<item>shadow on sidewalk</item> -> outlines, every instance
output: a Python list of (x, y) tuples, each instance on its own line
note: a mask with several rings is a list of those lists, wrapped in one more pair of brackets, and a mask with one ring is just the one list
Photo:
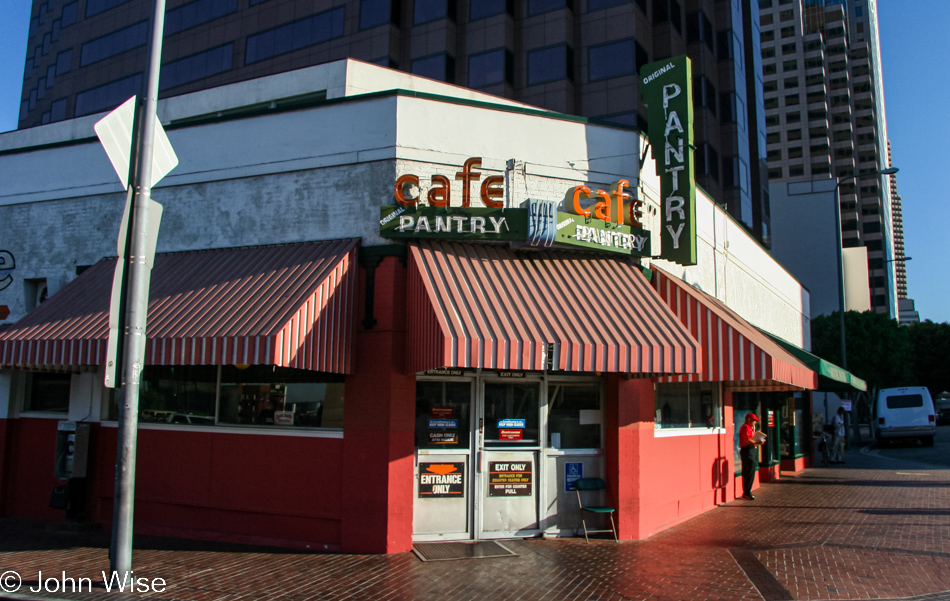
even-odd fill
[[(102, 549), (106, 553), (111, 543), (110, 531), (73, 531), (57, 529), (58, 524), (48, 524), (44, 521), (13, 518), (0, 518), (0, 553), (30, 551), (54, 550), (72, 548)], [(245, 553), (279, 555), (292, 554), (301, 555), (322, 554), (315, 551), (223, 542), (144, 535), (134, 535), (135, 550), (204, 552), (209, 553)]]

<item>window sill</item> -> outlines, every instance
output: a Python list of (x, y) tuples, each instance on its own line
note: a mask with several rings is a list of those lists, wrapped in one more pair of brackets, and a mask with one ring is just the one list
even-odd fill
[(36, 418), (45, 419), (68, 420), (68, 412), (50, 412), (28, 411), (22, 411), (15, 416), (19, 418)]
[[(343, 430), (323, 430), (288, 427), (284, 428), (245, 426), (205, 426), (178, 424), (141, 423), (137, 426), (139, 430), (163, 430), (168, 431), (255, 435), (290, 436), (305, 437), (343, 439)], [(115, 421), (103, 421), (101, 426), (109, 428), (117, 428), (119, 424)]]
[(654, 438), (661, 438), (685, 436), (716, 435), (726, 434), (726, 428), (678, 428), (654, 429)]
[(602, 449), (564, 449), (546, 448), (544, 453), (548, 456), (585, 456), (602, 455), (603, 453)]

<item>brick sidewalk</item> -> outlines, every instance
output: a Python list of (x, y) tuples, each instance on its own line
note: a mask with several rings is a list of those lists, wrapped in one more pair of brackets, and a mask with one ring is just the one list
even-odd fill
[[(506, 541), (519, 557), (423, 563), (410, 553), (391, 556), (325, 555), (138, 536), (134, 561), (136, 576), (165, 578), (167, 590), (142, 597), (199, 601), (233, 601), (249, 599), (319, 600), (623, 600), (627, 599), (690, 600), (950, 599), (950, 470), (883, 461), (854, 452), (848, 454), (848, 466), (813, 470), (760, 488), (755, 502), (735, 501), (644, 541), (619, 543), (598, 540), (587, 546), (582, 539)], [(67, 570), (67, 576), (101, 581), (100, 571), (108, 568), (106, 534), (54, 534), (14, 520), (0, 520), (0, 573), (14, 569), (24, 576), (24, 586), (14, 598), (124, 599), (134, 596), (96, 590), (79, 593), (30, 593), (40, 570), (46, 579)]]

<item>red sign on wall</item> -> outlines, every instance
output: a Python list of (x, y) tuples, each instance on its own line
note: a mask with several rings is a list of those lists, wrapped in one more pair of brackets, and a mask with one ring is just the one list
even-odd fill
[(767, 411), (767, 421), (768, 427), (774, 427), (775, 425), (774, 411)]
[(508, 441), (518, 441), (522, 440), (522, 434), (523, 430), (519, 429), (499, 429), (499, 440)]

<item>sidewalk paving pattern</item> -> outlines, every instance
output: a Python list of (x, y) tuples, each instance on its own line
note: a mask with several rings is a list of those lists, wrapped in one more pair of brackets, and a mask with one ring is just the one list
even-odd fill
[(193, 601), (300, 600), (354, 601), (541, 600), (613, 601), (630, 600), (749, 600), (903, 599), (950, 601), (950, 469), (889, 461), (851, 451), (846, 466), (810, 469), (799, 476), (762, 486), (755, 501), (734, 501), (644, 541), (621, 542), (574, 539), (508, 541), (504, 543), (519, 556), (424, 563), (411, 553), (385, 556), (322, 554), (150, 537), (136, 537), (134, 575), (167, 580), (165, 591), (132, 596), (94, 588), (92, 592), (29, 592), (41, 570), (44, 577), (87, 577), (100, 583), (100, 571), (108, 569), (106, 533), (69, 534), (44, 531), (15, 520), (0, 520), (0, 573), (15, 569), (25, 580), (19, 592), (2, 599), (177, 599)]

